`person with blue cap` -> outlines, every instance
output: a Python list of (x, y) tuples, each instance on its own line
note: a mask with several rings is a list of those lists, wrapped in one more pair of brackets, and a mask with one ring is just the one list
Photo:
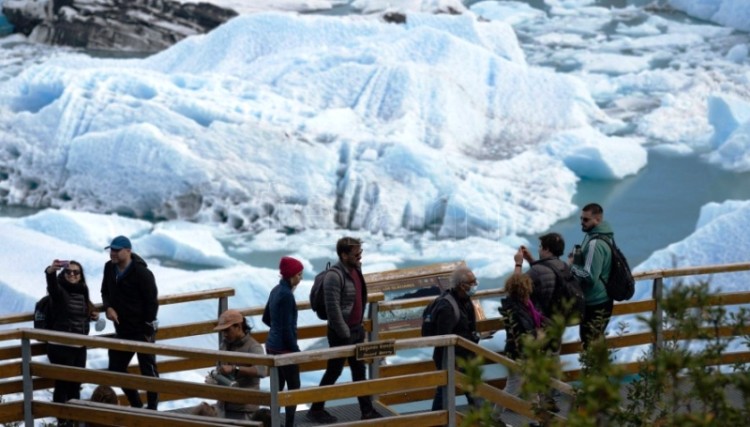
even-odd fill
[[(109, 249), (110, 260), (105, 264), (101, 288), (103, 307), (107, 318), (114, 323), (116, 338), (144, 342), (155, 343), (156, 319), (158, 308), (158, 292), (154, 276), (143, 259), (132, 251), (131, 241), (125, 236), (120, 235), (114, 238), (105, 249)], [(109, 354), (109, 371), (125, 373), (135, 352), (110, 349)], [(145, 376), (158, 377), (155, 355), (138, 352), (137, 356), (141, 374)], [(131, 406), (139, 408), (144, 406), (137, 390), (122, 388)], [(147, 395), (147, 408), (156, 410), (158, 405), (158, 393), (149, 391)]]

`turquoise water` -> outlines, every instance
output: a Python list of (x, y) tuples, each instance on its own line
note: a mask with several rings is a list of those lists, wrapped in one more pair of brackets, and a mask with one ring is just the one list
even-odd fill
[[(579, 208), (590, 202), (597, 202), (604, 207), (605, 217), (612, 225), (615, 231), (616, 240), (626, 254), (633, 268), (646, 259), (655, 251), (675, 242), (682, 240), (693, 232), (702, 206), (710, 202), (722, 202), (728, 200), (750, 200), (750, 173), (731, 173), (709, 165), (696, 156), (676, 157), (656, 152), (650, 152), (647, 166), (637, 175), (617, 182), (581, 181), (578, 186), (578, 192), (573, 201)], [(554, 225), (550, 230), (559, 232), (565, 237), (568, 249), (583, 239), (577, 212), (573, 216)], [(536, 247), (537, 240), (534, 235), (532, 242)]]

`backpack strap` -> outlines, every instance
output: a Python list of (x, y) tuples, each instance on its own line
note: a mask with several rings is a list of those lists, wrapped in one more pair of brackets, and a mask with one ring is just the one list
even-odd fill
[(610, 237), (599, 233), (592, 235), (590, 241), (595, 240), (600, 240), (604, 242), (609, 247), (610, 251), (610, 260), (614, 260), (614, 248), (615, 244), (614, 241), (614, 237), (612, 237), (610, 242)]
[(443, 298), (449, 302), (449, 303), (453, 308), (455, 319), (455, 324), (456, 322), (457, 324), (460, 319), (460, 310), (458, 306), (458, 304), (453, 295), (448, 291), (443, 294)]

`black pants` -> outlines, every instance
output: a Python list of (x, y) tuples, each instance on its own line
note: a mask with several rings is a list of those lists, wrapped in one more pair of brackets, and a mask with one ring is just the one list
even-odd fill
[[(279, 378), (279, 391), (283, 390), (286, 384), (288, 390), (296, 390), (301, 388), (299, 365), (286, 365), (278, 368)], [(294, 405), (285, 407), (285, 426), (294, 426), (294, 422), (296, 410), (296, 405)], [(271, 351), (267, 351), (269, 355), (280, 354), (284, 354)]]
[[(47, 347), (47, 352), (50, 363), (82, 368), (86, 367), (87, 351), (86, 347), (74, 347), (54, 344), (50, 343)], [(53, 395), (53, 402), (64, 403), (71, 399), (80, 399), (80, 382), (73, 382), (56, 380)]]
[[(125, 373), (131, 360), (135, 352), (131, 351), (109, 350), (109, 371)], [(157, 370), (155, 354), (138, 353), (137, 357), (141, 374), (147, 376), (158, 378), (159, 376)], [(139, 408), (143, 407), (143, 403), (137, 390), (123, 388), (123, 392), (127, 397), (131, 406)], [(154, 343), (154, 336), (137, 335), (117, 335), (116, 338), (143, 342)], [(158, 393), (149, 391), (147, 393), (147, 408), (156, 410), (158, 405)]]
[(601, 304), (586, 306), (582, 321), (579, 326), (580, 337), (584, 349), (588, 347), (589, 343), (604, 336), (605, 331), (611, 318), (613, 307), (613, 300)]
[[(353, 381), (362, 381), (366, 380), (366, 366), (364, 361), (358, 360), (355, 356), (345, 358), (331, 359), (328, 360), (326, 370), (320, 383), (320, 387), (334, 384), (342, 373), (345, 362), (348, 362), (350, 368)], [(355, 344), (364, 342), (365, 337), (364, 328), (360, 325), (350, 329), (350, 339), (337, 337), (331, 329), (328, 330), (328, 337), (329, 347), (334, 347)], [(370, 396), (360, 396), (358, 399), (360, 409), (363, 415), (373, 411), (372, 401)], [(326, 402), (316, 402), (311, 405), (311, 410), (322, 410)]]

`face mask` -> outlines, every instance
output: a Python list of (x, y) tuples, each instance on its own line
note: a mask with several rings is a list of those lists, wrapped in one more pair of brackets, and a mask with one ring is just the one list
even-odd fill
[(477, 286), (470, 286), (467, 292), (467, 295), (470, 296), (470, 297), (475, 295), (476, 294), (476, 290)]

